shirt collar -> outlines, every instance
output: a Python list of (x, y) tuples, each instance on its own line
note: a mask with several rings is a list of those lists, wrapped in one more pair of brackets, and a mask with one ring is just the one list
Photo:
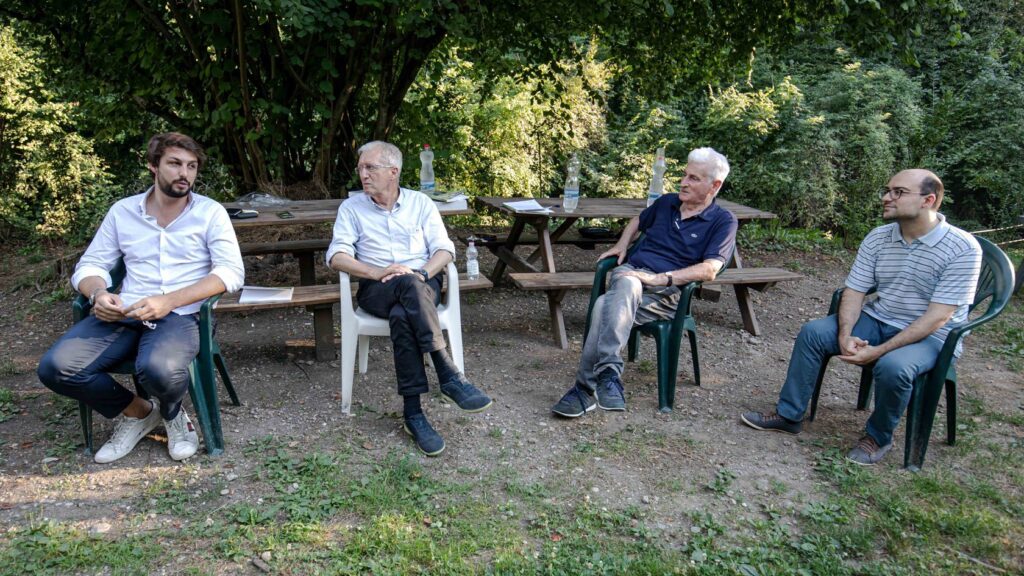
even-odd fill
[[(933, 229), (923, 236), (915, 240), (932, 247), (938, 244), (946, 234), (950, 227), (943, 214), (937, 212), (938, 223)], [(903, 242), (904, 240), (901, 233), (900, 228), (898, 223), (892, 223), (891, 242)]]
[[(398, 210), (405, 200), (407, 191), (403, 188), (399, 186), (399, 194), (391, 211), (393, 212)], [(375, 209), (382, 212), (388, 211), (383, 207), (375, 202), (371, 196), (364, 191), (363, 194), (369, 204)]]
[[(155, 186), (151, 185), (144, 193), (140, 195), (140, 199), (137, 208), (140, 215), (144, 217), (148, 216), (146, 212), (146, 201), (150, 195), (155, 190)], [(186, 206), (182, 213), (182, 215), (188, 212), (194, 204), (195, 200), (193, 191), (190, 189), (188, 196), (188, 201)]]
[[(715, 197), (707, 207), (699, 213), (689, 218), (699, 218), (706, 221), (711, 219), (711, 216), (714, 214), (715, 210), (719, 208), (716, 203), (717, 197)], [(671, 204), (678, 213), (682, 203), (677, 194), (673, 194), (673, 198), (671, 200)]]

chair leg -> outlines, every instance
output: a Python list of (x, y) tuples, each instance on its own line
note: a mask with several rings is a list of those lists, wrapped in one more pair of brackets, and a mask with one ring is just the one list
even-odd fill
[(359, 346), (359, 339), (354, 330), (351, 332), (347, 332), (342, 336), (341, 347), (341, 387), (342, 413), (347, 415), (351, 413), (351, 400), (357, 350)]
[(240, 406), (240, 401), (231, 381), (227, 367), (224, 358), (220, 352), (219, 347), (215, 347), (213, 357), (215, 364), (225, 388), (228, 393), (233, 405)]
[(448, 335), (449, 343), (452, 354), (452, 360), (459, 371), (465, 375), (463, 341), (461, 331), (461, 325), (455, 329), (448, 329)]
[(89, 456), (94, 455), (94, 450), (92, 430), (92, 410), (85, 402), (79, 401), (78, 405), (80, 418), (81, 422), (85, 449), (85, 454)]
[(923, 464), (937, 408), (938, 400), (944, 389), (944, 382), (933, 383), (929, 377), (931, 373), (919, 375), (915, 381), (910, 403), (908, 409), (904, 467), (913, 471), (919, 471)]
[(821, 390), (823, 384), (823, 380), (827, 370), (828, 364), (832, 356), (826, 356), (822, 361), (817, 378), (814, 391), (811, 402), (810, 413), (807, 419), (809, 422), (813, 422), (815, 418)]
[(360, 374), (366, 374), (368, 367), (368, 358), (369, 336), (365, 335), (358, 335), (358, 342), (359, 364), (359, 370)]
[(957, 408), (957, 390), (956, 381), (947, 379), (945, 384), (947, 421), (947, 445), (955, 445), (956, 440), (957, 420), (956, 416)]
[(687, 333), (690, 344), (691, 351), (692, 367), (694, 377), (695, 385), (699, 387), (701, 385), (699, 356), (698, 351), (697, 334), (695, 330), (687, 330)]
[(635, 362), (638, 355), (640, 332), (634, 329), (630, 333), (627, 346), (627, 360), (630, 362)]
[(859, 386), (858, 397), (857, 410), (863, 411), (866, 410), (871, 396), (873, 381), (873, 363), (872, 365), (863, 367)]
[[(216, 391), (215, 382), (212, 386), (204, 379), (198, 359), (192, 362), (189, 368), (189, 391), (206, 447), (207, 453), (212, 456), (223, 454), (223, 438), (218, 408), (216, 402)], [(210, 391), (211, 387), (213, 388), (211, 397)]]
[(671, 353), (672, 343), (667, 331), (659, 331), (654, 333), (654, 337), (656, 345), (658, 366), (658, 376), (659, 410), (664, 413), (671, 412), (674, 404), (675, 383), (678, 370), (678, 344), (675, 348), (676, 354)]

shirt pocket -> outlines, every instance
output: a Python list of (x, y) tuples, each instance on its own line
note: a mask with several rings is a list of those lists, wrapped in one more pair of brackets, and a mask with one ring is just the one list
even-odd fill
[(404, 231), (405, 237), (403, 240), (408, 252), (412, 255), (420, 255), (426, 252), (426, 242), (424, 229), (420, 226), (414, 225), (407, 227)]

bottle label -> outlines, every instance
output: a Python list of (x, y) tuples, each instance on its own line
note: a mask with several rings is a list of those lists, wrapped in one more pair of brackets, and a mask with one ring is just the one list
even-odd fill
[(467, 262), (467, 276), (472, 279), (474, 279), (479, 276), (479, 264), (478, 260), (474, 259)]
[(435, 189), (435, 182), (420, 182), (420, 190), (423, 192), (433, 192)]

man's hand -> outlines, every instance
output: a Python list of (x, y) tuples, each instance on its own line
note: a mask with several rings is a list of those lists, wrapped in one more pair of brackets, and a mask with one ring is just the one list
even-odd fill
[(142, 321), (147, 320), (151, 321), (163, 318), (172, 311), (174, 307), (170, 299), (165, 294), (143, 298), (124, 310), (124, 316)]
[(616, 244), (599, 256), (598, 261), (611, 256), (617, 256), (617, 264), (621, 265), (624, 261), (628, 251), (628, 246), (622, 247)]
[(665, 278), (664, 274), (655, 274), (637, 270), (630, 270), (622, 273), (621, 276), (635, 277), (639, 279), (641, 283), (647, 286), (665, 287)]
[(865, 343), (858, 347), (854, 353), (850, 354), (845, 354), (838, 356), (842, 361), (859, 366), (864, 366), (874, 362), (883, 355), (883, 351), (880, 347), (874, 346)]
[(415, 274), (419, 276), (414, 270), (406, 266), (397, 263), (390, 265), (379, 272), (378, 280), (384, 283), (386, 283), (393, 278), (403, 275), (410, 274)]
[(123, 304), (118, 294), (107, 292), (103, 292), (96, 295), (92, 309), (95, 316), (99, 319), (106, 322), (116, 322), (124, 319)]
[(869, 345), (867, 341), (854, 336), (839, 337), (839, 342), (840, 354), (850, 356), (854, 355), (859, 349)]

